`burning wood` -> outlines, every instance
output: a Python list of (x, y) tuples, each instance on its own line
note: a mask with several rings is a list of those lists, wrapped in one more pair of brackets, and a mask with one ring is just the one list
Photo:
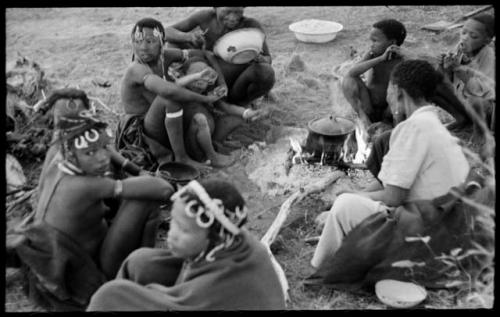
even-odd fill
[[(292, 164), (303, 164), (305, 163), (305, 160), (302, 155), (303, 154), (302, 147), (299, 141), (295, 139), (290, 137), (289, 139), (290, 141), (291, 147), (294, 153), (295, 153), (292, 158)], [(299, 162), (297, 163), (297, 158)]]

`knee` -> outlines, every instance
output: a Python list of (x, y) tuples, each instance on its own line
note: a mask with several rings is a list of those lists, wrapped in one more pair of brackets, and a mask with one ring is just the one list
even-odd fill
[(151, 259), (155, 255), (156, 249), (143, 247), (135, 250), (126, 258), (124, 262), (126, 265), (126, 269), (129, 273), (136, 272), (145, 272), (149, 270), (149, 265), (147, 259)]
[(358, 83), (356, 79), (356, 78), (349, 76), (344, 76), (341, 81), (341, 89), (344, 95), (347, 96), (352, 96), (357, 95), (358, 89)]
[(114, 303), (114, 299), (116, 295), (121, 293), (130, 287), (131, 282), (126, 280), (120, 279), (115, 279), (104, 284), (91, 296), (90, 302), (87, 308), (87, 311), (98, 311), (115, 310), (115, 308), (110, 306)]
[(182, 106), (178, 103), (168, 99), (158, 96), (157, 96), (154, 101), (155, 103), (159, 103), (166, 108), (167, 112), (174, 112), (178, 111), (182, 109)]
[(193, 116), (192, 122), (196, 128), (201, 129), (202, 129), (208, 128), (208, 121), (205, 115), (198, 113)]
[(331, 212), (332, 216), (333, 216), (339, 220), (344, 220), (349, 213), (352, 209), (353, 207), (354, 202), (355, 203), (358, 196), (354, 194), (349, 193), (345, 193), (340, 195), (336, 198), (336, 199), (331, 209)]
[(257, 81), (257, 83), (263, 87), (269, 88), (269, 89), (273, 87), (275, 83), (275, 72), (271, 65), (266, 63), (260, 63), (253, 65), (254, 69), (255, 77)]

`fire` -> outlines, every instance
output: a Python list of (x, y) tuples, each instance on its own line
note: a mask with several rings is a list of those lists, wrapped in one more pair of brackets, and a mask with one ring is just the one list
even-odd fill
[[(290, 137), (290, 142), (292, 149), (294, 152), (295, 153), (293, 157), (292, 158), (292, 164), (301, 164), (305, 163), (305, 161), (302, 155), (303, 154), (302, 147), (300, 144), (300, 142), (295, 139)], [(299, 163), (296, 163), (296, 162), (298, 158)]]
[(371, 152), (371, 148), (370, 144), (366, 141), (364, 140), (368, 140), (368, 134), (367, 130), (363, 128), (363, 125), (359, 122), (357, 122), (355, 130), (356, 141), (358, 150), (357, 151), (354, 158), (353, 163), (360, 164), (364, 164), (369, 156)]
[[(364, 164), (369, 156), (371, 152), (371, 143), (367, 142), (368, 138), (368, 132), (361, 122), (362, 121), (357, 120), (355, 126), (355, 133), (349, 135), (343, 145), (342, 151), (341, 158), (345, 163), (351, 162), (357, 164)], [(358, 148), (357, 149), (356, 153), (354, 153), (354, 147)]]

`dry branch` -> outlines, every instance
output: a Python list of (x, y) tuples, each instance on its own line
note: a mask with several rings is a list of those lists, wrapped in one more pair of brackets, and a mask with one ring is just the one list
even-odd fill
[(265, 246), (270, 257), (274, 268), (277, 274), (285, 296), (285, 301), (289, 301), (288, 289), (289, 291), (289, 285), (284, 271), (274, 256), (270, 249), (270, 246), (273, 242), (291, 211), (291, 207), (293, 203), (300, 201), (310, 194), (322, 191), (341, 177), (345, 175), (345, 173), (341, 171), (335, 171), (330, 177), (325, 180), (320, 181), (302, 188), (293, 194), (283, 203), (277, 216), (266, 233), (262, 238), (261, 241)]
[(261, 242), (269, 246), (273, 243), (280, 230), (291, 211), (291, 206), (295, 203), (302, 200), (309, 195), (316, 192), (320, 192), (343, 176), (345, 176), (345, 173), (341, 171), (335, 171), (330, 177), (325, 180), (320, 181), (302, 188), (293, 194), (282, 204), (279, 212), (275, 219), (264, 236), (262, 237)]

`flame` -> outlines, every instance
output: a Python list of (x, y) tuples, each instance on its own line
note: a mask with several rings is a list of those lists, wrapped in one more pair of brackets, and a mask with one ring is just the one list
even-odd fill
[[(340, 159), (347, 163), (351, 162), (357, 164), (364, 164), (369, 156), (371, 152), (371, 143), (367, 142), (368, 136), (368, 131), (364, 127), (362, 123), (358, 120), (355, 125), (355, 134), (349, 134), (344, 143), (342, 149)], [(357, 147), (357, 151), (358, 152), (354, 153), (353, 148), (350, 144), (354, 143), (352, 142), (354, 137)]]
[(367, 131), (359, 121), (356, 125), (355, 131), (356, 141), (358, 149), (353, 161), (353, 163), (360, 164), (361, 164), (365, 163), (371, 152), (371, 147), (369, 143), (367, 141), (368, 137), (368, 133)]
[[(295, 154), (292, 158), (292, 163), (295, 164), (300, 164), (304, 163), (304, 159), (302, 155), (303, 154), (302, 147), (300, 144), (300, 142), (295, 139), (291, 137), (289, 138), (292, 149), (295, 153)], [(296, 163), (297, 159), (299, 160), (299, 163)]]

